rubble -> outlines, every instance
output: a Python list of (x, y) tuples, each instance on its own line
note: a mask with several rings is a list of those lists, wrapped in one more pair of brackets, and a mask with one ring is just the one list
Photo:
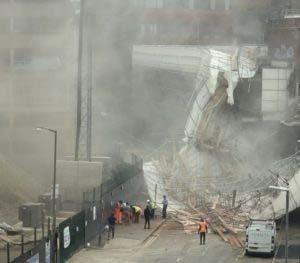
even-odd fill
[(200, 218), (205, 218), (208, 223), (211, 230), (215, 233), (219, 235), (224, 242), (228, 242), (232, 246), (237, 248), (241, 248), (244, 246), (244, 242), (240, 238), (238, 234), (243, 229), (238, 229), (231, 226), (227, 223), (225, 221), (220, 214), (220, 212), (214, 209), (210, 209), (206, 209), (197, 211), (197, 209), (190, 209), (194, 211), (189, 212), (182, 210), (175, 210), (175, 213), (171, 214), (172, 218), (183, 225), (185, 233), (190, 234), (197, 232)]
[[(234, 101), (232, 95), (240, 79), (252, 78), (258, 68), (255, 57), (237, 57), (224, 52), (209, 50), (201, 50), (206, 56), (199, 64), (197, 71), (196, 87), (190, 102), (185, 130), (186, 137), (183, 145), (178, 152), (174, 144), (165, 149), (159, 149), (154, 162), (145, 164), (144, 169), (145, 180), (148, 186), (150, 196), (153, 198), (154, 183), (159, 186), (158, 193), (162, 192), (177, 205), (172, 207), (172, 218), (182, 224), (186, 233), (192, 233), (196, 232), (201, 217), (207, 220), (212, 230), (233, 247), (243, 247), (243, 242), (240, 238), (240, 234), (244, 232), (250, 218), (261, 216), (273, 217), (270, 201), (272, 197), (271, 192), (267, 190), (269, 185), (277, 184), (277, 177), (267, 169), (269, 168), (277, 174), (283, 175), (289, 179), (299, 169), (299, 165), (294, 156), (272, 163), (270, 167), (261, 159), (256, 152), (264, 137), (269, 137), (271, 130), (262, 130), (260, 136), (254, 136), (256, 131), (251, 131), (254, 135), (248, 138), (249, 134), (242, 133), (243, 125), (230, 108)], [(163, 58), (156, 58), (161, 62), (160, 66), (165, 67)], [(157, 52), (165, 52), (162, 47)], [(269, 212), (263, 215), (262, 210)], [(142, 60), (142, 55), (136, 58)]]
[(5, 231), (3, 232), (8, 234), (6, 235), (17, 235), (18, 233), (17, 229), (16, 231), (15, 228), (4, 222), (3, 222), (1, 223), (0, 224), (0, 230)]

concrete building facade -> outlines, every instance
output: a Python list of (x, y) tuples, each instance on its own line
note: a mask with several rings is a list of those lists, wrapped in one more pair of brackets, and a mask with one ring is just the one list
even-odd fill
[(74, 150), (74, 134), (75, 106), (77, 59), (77, 29), (74, 23), (74, 14), (69, 0), (47, 0), (43, 1), (33, 0), (0, 0), (0, 7), (0, 127), (1, 135), (0, 142), (1, 152), (5, 158), (14, 159), (16, 164), (27, 168), (32, 172), (33, 163), (39, 161), (49, 163), (53, 147), (51, 134), (39, 135), (33, 131), (36, 126), (45, 126), (58, 130), (58, 152), (59, 156), (71, 154)]

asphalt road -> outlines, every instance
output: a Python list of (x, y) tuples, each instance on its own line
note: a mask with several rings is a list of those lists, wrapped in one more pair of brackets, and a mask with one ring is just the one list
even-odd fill
[(236, 260), (240, 254), (240, 251), (232, 250), (229, 246), (225, 244), (214, 234), (208, 234), (207, 237), (206, 245), (199, 245), (199, 236), (195, 233), (194, 235), (186, 234), (182, 231), (182, 226), (176, 222), (170, 221), (163, 226), (155, 239), (150, 240), (145, 244), (143, 249), (138, 252), (136, 256), (136, 262), (142, 262), (146, 263), (155, 262), (164, 262), (168, 263), (175, 262), (185, 262), (189, 263), (198, 262), (216, 263), (220, 262), (236, 262)]
[(143, 243), (133, 238), (131, 239), (120, 238), (114, 241), (116, 245), (99, 250), (85, 250), (81, 252), (69, 261), (73, 263), (86, 262), (94, 263), (99, 262), (109, 263), (110, 262), (116, 263), (120, 262), (132, 262), (153, 263), (157, 262), (162, 263), (174, 263), (178, 262), (191, 263), (201, 262), (206, 263), (222, 263), (226, 262), (230, 263), (234, 262), (251, 263), (269, 263), (273, 260), (269, 258), (243, 257), (240, 249), (232, 249), (229, 244), (224, 243), (217, 235), (208, 233), (206, 245), (199, 245), (199, 238), (197, 234), (192, 235), (184, 233), (181, 225), (171, 220), (169, 220)]

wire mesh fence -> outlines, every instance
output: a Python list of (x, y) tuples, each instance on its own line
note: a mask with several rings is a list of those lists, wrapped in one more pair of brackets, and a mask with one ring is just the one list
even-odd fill
[(144, 186), (143, 177), (143, 160), (134, 154), (125, 159), (130, 161), (128, 162), (118, 160), (111, 171), (109, 171), (107, 178), (102, 184), (82, 193), (82, 206), (81, 211), (68, 218), (59, 224), (56, 230), (51, 236), (50, 221), (47, 228), (43, 227), (34, 230), (34, 235), (26, 236), (20, 234), (20, 241), (16, 242), (0, 242), (0, 262), (12, 262), (16, 263), (27, 262), (38, 262), (42, 263), (59, 262), (65, 262), (76, 252), (88, 244), (100, 246), (106, 242), (106, 238), (103, 238), (106, 221), (113, 208), (114, 202), (121, 200), (125, 200), (133, 202), (146, 199), (137, 189), (142, 190)]

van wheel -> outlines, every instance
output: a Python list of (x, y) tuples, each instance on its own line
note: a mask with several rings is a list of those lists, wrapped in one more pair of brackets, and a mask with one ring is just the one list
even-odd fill
[(275, 250), (274, 250), (270, 252), (270, 257), (274, 257), (275, 253)]

